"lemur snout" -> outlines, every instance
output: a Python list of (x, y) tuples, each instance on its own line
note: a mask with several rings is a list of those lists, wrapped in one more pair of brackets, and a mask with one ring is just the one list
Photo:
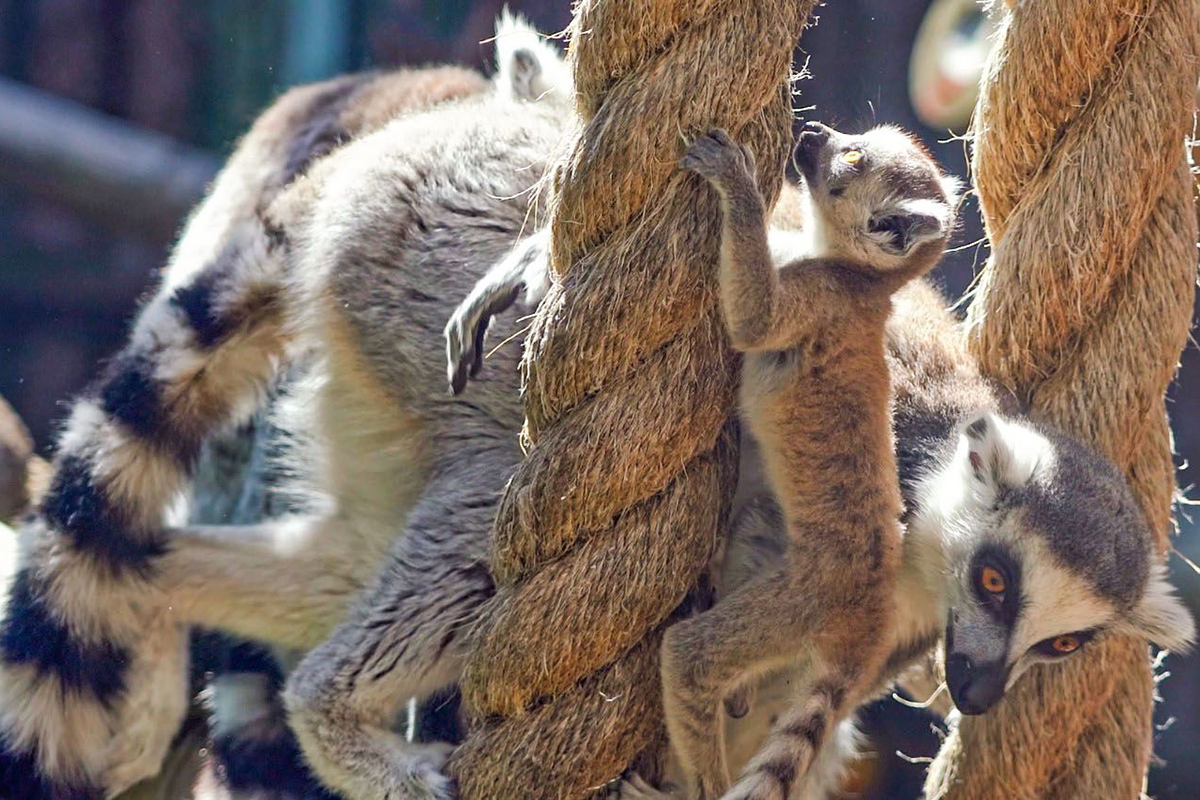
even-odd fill
[(952, 698), (959, 711), (968, 715), (976, 715), (984, 713), (997, 703), (1004, 696), (1008, 670), (1003, 662), (990, 662), (977, 664), (965, 653), (949, 653), (945, 661), (945, 669), (947, 684)]
[(823, 146), (829, 141), (832, 130), (818, 121), (806, 121), (799, 137), (795, 150), (795, 161), (797, 166), (802, 172), (807, 180), (812, 180), (816, 173), (819, 163), (819, 154)]

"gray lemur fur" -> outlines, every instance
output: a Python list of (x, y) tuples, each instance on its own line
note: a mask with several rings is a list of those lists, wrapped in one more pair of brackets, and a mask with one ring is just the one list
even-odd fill
[[(555, 77), (558, 55), (526, 28), (502, 22), (498, 50), (511, 84), (488, 89), (474, 73), (448, 68), (344, 78), (289, 93), (259, 119), (190, 221), (154, 296), (138, 315), (129, 342), (96, 387), (73, 405), (45, 503), (23, 524), (0, 624), (0, 786), (19, 797), (88, 798), (114, 794), (157, 770), (187, 705), (187, 627), (203, 625), (308, 653), (287, 683), (286, 703), (305, 756), (324, 783), (350, 797), (449, 797), (454, 791), (439, 769), (447, 747), (413, 745), (390, 731), (405, 701), (454, 683), (470, 619), (493, 589), (485, 562), (488, 533), (502, 484), (520, 456), (515, 433), (521, 423), (515, 357), (471, 398), (454, 400), (435, 390), (444, 365), (438, 336), (453, 306), (526, 227), (543, 224), (535, 188), (571, 117)], [(211, 435), (245, 421), (261, 406), (282, 365), (299, 359), (311, 368), (291, 389), (279, 424), (310, 439), (290, 461), (311, 488), (299, 513), (257, 524), (165, 527), (189, 488), (201, 447)], [(385, 123), (380, 117), (416, 98), (464, 98)]]

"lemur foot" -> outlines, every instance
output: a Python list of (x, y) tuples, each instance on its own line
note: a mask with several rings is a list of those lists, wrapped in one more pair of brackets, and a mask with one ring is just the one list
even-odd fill
[(537, 307), (549, 288), (548, 250), (549, 244), (549, 228), (544, 228), (521, 241), (479, 281), (468, 296), (454, 310), (444, 329), (447, 360), (447, 377), (451, 393), (458, 396), (465, 388), (469, 379), (477, 377), (482, 367), (484, 355), (484, 339), (492, 317), (502, 313), (514, 305), (524, 292), (523, 306), (530, 310)]
[(610, 800), (679, 800), (683, 796), (675, 791), (674, 787), (658, 789), (653, 786), (637, 773), (631, 773), (629, 777), (618, 782), (609, 793)]
[(694, 172), (719, 188), (741, 177), (755, 175), (755, 163), (753, 155), (749, 149), (732, 141), (726, 132), (720, 129), (714, 129), (696, 139), (681, 160), (680, 165), (683, 169)]
[(482, 367), (484, 354), (484, 339), (492, 317), (504, 311), (514, 303), (522, 287), (520, 284), (510, 287), (504, 287), (493, 294), (479, 288), (489, 290), (493, 287), (481, 286), (465, 301), (455, 309), (444, 330), (447, 360), (447, 377), (451, 393), (455, 396), (463, 392), (470, 378), (477, 377)]

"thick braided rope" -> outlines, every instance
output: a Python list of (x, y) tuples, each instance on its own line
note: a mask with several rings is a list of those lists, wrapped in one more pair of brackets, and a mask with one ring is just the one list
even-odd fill
[[(993, 253), (968, 316), (968, 339), (986, 372), (1027, 400), (1036, 414), (1093, 445), (1124, 469), (1165, 548), (1175, 483), (1163, 398), (1187, 336), (1196, 266), (1196, 219), (1183, 145), (1191, 126), (1200, 48), (1200, 4), (1193, 0), (1042, 0), (1007, 8), (985, 78), (976, 118), (974, 173)], [(1150, 756), (1153, 687), (1145, 646), (1119, 638), (1058, 669), (1031, 672), (992, 714), (962, 720), (931, 769), (926, 792), (931, 797), (1138, 797)]]
[(576, 797), (614, 777), (661, 734), (657, 645), (663, 624), (689, 593), (711, 557), (726, 513), (735, 470), (730, 423), (736, 373), (717, 308), (715, 280), (719, 233), (717, 206), (710, 189), (677, 169), (683, 137), (720, 125), (751, 146), (758, 158), (760, 184), (774, 200), (791, 143), (790, 56), (814, 0), (640, 0), (619, 3), (585, 0), (577, 5), (571, 49), (583, 125), (571, 151), (554, 173), (553, 260), (558, 278), (526, 339), (525, 379), (526, 435), (532, 449), (510, 484), (497, 518), (492, 566), (499, 592), (481, 622), (463, 680), (464, 699), (480, 724), (451, 764), (464, 798)]

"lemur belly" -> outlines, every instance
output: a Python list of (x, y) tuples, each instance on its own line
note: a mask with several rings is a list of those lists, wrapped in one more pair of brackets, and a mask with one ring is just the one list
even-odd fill
[[(811, 560), (812, 569), (834, 568), (849, 561), (869, 560), (870, 572), (896, 568), (899, 551), (898, 523), (901, 507), (888, 411), (889, 384), (880, 336), (854, 332), (867, 340), (834, 345), (809, 342), (789, 351), (747, 354), (742, 399), (744, 412), (754, 437), (760, 442), (768, 480), (783, 509), (789, 536), (789, 558)], [(843, 547), (830, 547), (830, 538), (842, 540)]]

